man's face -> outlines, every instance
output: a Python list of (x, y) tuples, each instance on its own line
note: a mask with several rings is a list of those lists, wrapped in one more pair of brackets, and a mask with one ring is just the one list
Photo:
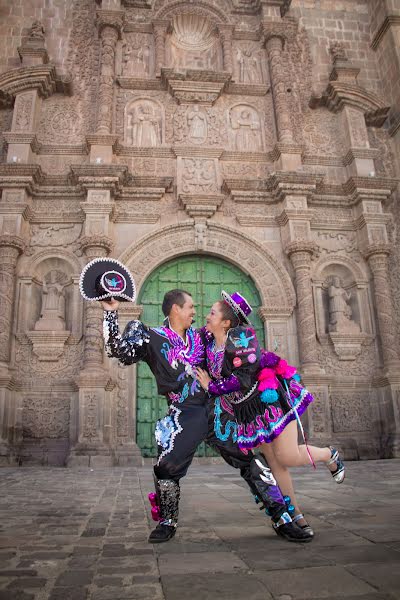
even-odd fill
[(186, 294), (185, 295), (185, 301), (182, 307), (178, 305), (174, 305), (174, 309), (176, 318), (179, 323), (184, 329), (188, 329), (191, 325), (193, 320), (196, 313), (192, 297)]

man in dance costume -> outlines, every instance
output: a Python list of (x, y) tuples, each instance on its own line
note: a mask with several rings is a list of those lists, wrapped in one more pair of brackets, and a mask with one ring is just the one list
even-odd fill
[[(196, 312), (191, 295), (183, 290), (171, 290), (165, 294), (162, 309), (166, 319), (162, 327), (149, 328), (139, 321), (129, 321), (122, 336), (119, 331), (117, 308), (119, 304), (113, 297), (103, 301), (105, 347), (108, 356), (117, 358), (122, 364), (128, 365), (144, 360), (149, 366), (157, 382), (158, 392), (167, 398), (168, 414), (157, 422), (155, 433), (158, 446), (158, 460), (154, 468), (157, 507), (159, 523), (149, 536), (149, 543), (166, 542), (175, 535), (177, 526), (180, 494), (179, 480), (186, 475), (198, 445), (204, 441), (216, 449), (228, 464), (238, 469), (254, 495), (271, 518), (277, 534), (292, 542), (308, 542), (312, 539), (293, 522), (288, 512), (288, 507), (263, 456), (242, 453), (228, 432), (229, 428), (229, 416), (215, 403), (198, 383), (195, 370), (199, 367), (205, 368), (205, 340), (202, 332), (191, 327)], [(215, 423), (223, 434), (216, 436), (214, 429)]]

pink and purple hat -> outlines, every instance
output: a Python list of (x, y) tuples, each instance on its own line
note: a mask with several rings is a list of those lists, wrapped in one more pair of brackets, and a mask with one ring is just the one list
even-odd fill
[(251, 306), (243, 296), (237, 292), (229, 295), (225, 290), (221, 291), (221, 295), (224, 301), (229, 305), (242, 323), (251, 324), (248, 317), (252, 311)]

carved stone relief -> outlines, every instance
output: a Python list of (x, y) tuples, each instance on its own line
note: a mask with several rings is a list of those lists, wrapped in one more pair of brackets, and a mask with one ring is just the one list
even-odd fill
[(181, 167), (182, 171), (180, 175), (181, 181), (180, 192), (184, 194), (207, 194), (218, 193), (220, 189), (218, 181), (217, 164), (215, 159), (191, 158), (181, 158)]
[(258, 111), (253, 107), (247, 104), (238, 104), (231, 108), (228, 115), (229, 131), (232, 149), (243, 152), (260, 152), (264, 149), (262, 119)]
[(226, 144), (227, 136), (226, 124), (221, 111), (214, 108), (206, 108), (198, 105), (188, 106), (178, 106), (174, 112), (168, 115), (172, 128), (169, 126), (166, 134), (167, 140), (179, 145), (212, 146), (218, 146), (222, 147)]
[(236, 45), (234, 50), (235, 60), (234, 72), (236, 81), (240, 83), (257, 84), (263, 84), (267, 82), (266, 68), (265, 61), (266, 61), (265, 52), (260, 46), (259, 44), (252, 42), (241, 42)]
[(126, 77), (145, 78), (152, 77), (154, 73), (154, 52), (152, 36), (148, 34), (128, 33), (125, 37), (123, 45), (122, 66), (122, 76)]
[(339, 392), (335, 392), (331, 394), (331, 403), (333, 422), (333, 428), (334, 432), (367, 432), (373, 430), (374, 425), (368, 389), (358, 392), (344, 393), (343, 391)]
[(124, 138), (127, 145), (143, 147), (154, 147), (162, 144), (164, 137), (164, 125), (161, 107), (155, 102), (149, 99), (142, 99), (131, 102), (127, 105), (125, 111), (125, 133)]
[(42, 284), (41, 306), (40, 317), (35, 326), (35, 331), (48, 331), (65, 330), (66, 308), (66, 300), (65, 287), (68, 281), (67, 276), (63, 272), (56, 270), (51, 270), (45, 277)]
[(35, 92), (26, 92), (18, 95), (16, 99), (14, 107), (13, 130), (17, 132), (21, 132), (25, 133), (33, 130), (33, 108)]
[(361, 111), (355, 109), (347, 108), (348, 122), (350, 137), (351, 147), (364, 148), (369, 146), (365, 121), (365, 117)]
[(395, 177), (394, 157), (391, 151), (388, 133), (383, 129), (369, 127), (368, 130), (369, 143), (371, 147), (379, 149), (379, 155), (374, 160), (376, 174), (379, 176), (388, 177)]
[(32, 392), (23, 395), (22, 408), (22, 416), (23, 438), (69, 438), (70, 406), (71, 393), (59, 392)]
[(307, 112), (304, 117), (302, 132), (304, 142), (308, 153), (312, 155), (341, 156), (345, 153), (345, 146), (344, 139), (337, 115), (331, 113), (325, 109), (319, 109)]
[(64, 382), (68, 382), (75, 378), (81, 367), (83, 351), (83, 347), (82, 343), (75, 345), (66, 345), (63, 354), (57, 362), (42, 361), (34, 354), (30, 344), (22, 344), (17, 341), (16, 345), (15, 356), (16, 375), (21, 384), (34, 388), (37, 384), (38, 377), (47, 384)]
[(59, 98), (55, 97), (48, 100), (44, 103), (41, 113), (41, 117), (37, 135), (40, 142), (45, 143), (54, 143), (55, 139), (59, 143), (82, 143), (83, 139), (83, 131), (82, 112), (75, 99), (67, 102), (61, 102)]

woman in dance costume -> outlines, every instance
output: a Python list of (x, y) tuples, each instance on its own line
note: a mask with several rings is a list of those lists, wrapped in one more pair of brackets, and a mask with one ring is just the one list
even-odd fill
[(283, 493), (290, 497), (295, 509), (295, 518), (298, 525), (312, 535), (312, 530), (305, 520), (297, 503), (288, 467), (307, 465), (311, 461), (314, 466), (318, 462), (325, 463), (337, 483), (341, 483), (345, 476), (345, 468), (337, 450), (332, 446), (321, 448), (298, 443), (296, 422), (302, 428), (299, 417), (313, 400), (312, 396), (299, 382), (300, 378), (293, 367), (274, 353), (262, 350), (248, 318), (252, 308), (238, 292), (230, 295), (223, 291), (221, 300), (214, 303), (207, 317), (205, 332), (207, 339), (207, 364), (210, 375), (202, 369), (197, 369), (197, 376), (200, 383), (212, 396), (222, 397), (226, 407), (231, 406), (237, 423), (237, 444), (244, 453), (257, 447), (265, 457)]

